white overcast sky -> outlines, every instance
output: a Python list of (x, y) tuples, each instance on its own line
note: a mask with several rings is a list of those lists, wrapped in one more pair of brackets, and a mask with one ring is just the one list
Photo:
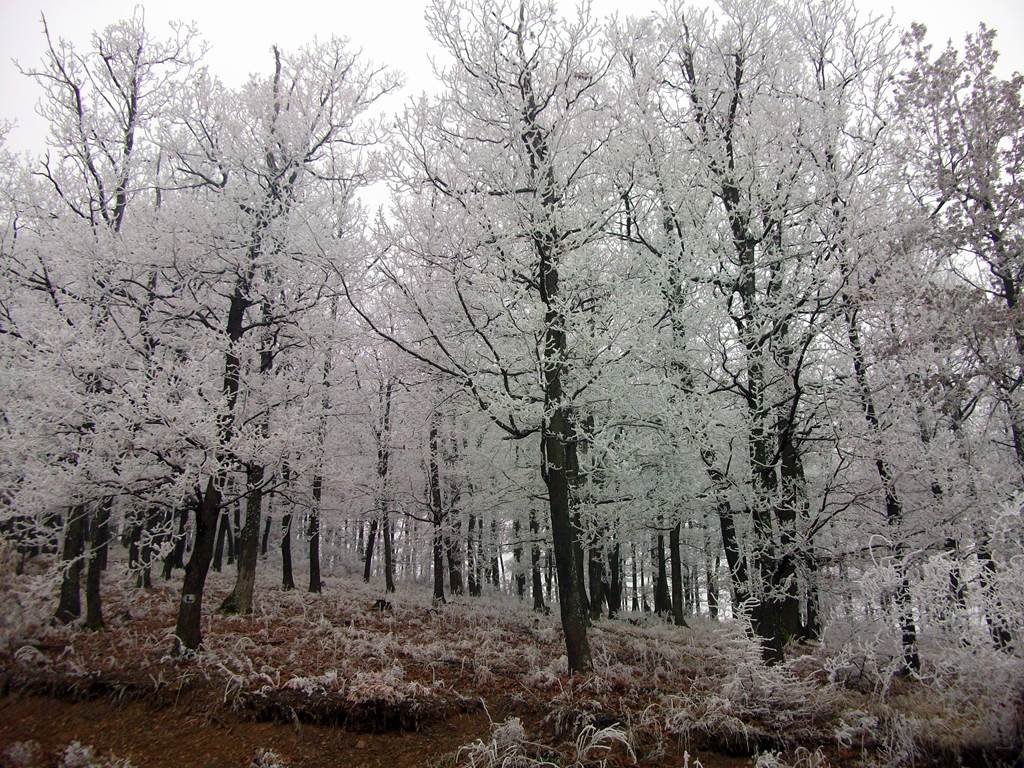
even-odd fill
[[(38, 94), (34, 84), (18, 72), (13, 59), (25, 66), (36, 65), (43, 51), (40, 14), (45, 14), (53, 34), (82, 45), (92, 31), (129, 15), (139, 3), (145, 7), (147, 26), (160, 33), (171, 19), (194, 21), (211, 48), (207, 58), (210, 69), (230, 85), (240, 84), (253, 71), (269, 71), (269, 49), (274, 43), (288, 50), (316, 37), (345, 36), (364, 49), (371, 58), (404, 71), (409, 89), (414, 93), (430, 85), (432, 77), (428, 59), (431, 43), (424, 29), (423, 12), (429, 0), (277, 0), (268, 3), (263, 0), (152, 0), (140, 3), (136, 0), (0, 0), (0, 120), (15, 120), (18, 125), (8, 138), (9, 148), (16, 150), (42, 150), (46, 129), (34, 112)], [(858, 6), (882, 14), (893, 12), (899, 24), (922, 20), (928, 26), (931, 40), (939, 47), (949, 38), (959, 41), (982, 21), (998, 31), (997, 46), (1001, 52), (1001, 74), (1024, 70), (1024, 0), (858, 0)], [(659, 0), (592, 0), (596, 16), (613, 11), (637, 14), (660, 5)], [(575, 0), (557, 0), (569, 12), (576, 6)]]

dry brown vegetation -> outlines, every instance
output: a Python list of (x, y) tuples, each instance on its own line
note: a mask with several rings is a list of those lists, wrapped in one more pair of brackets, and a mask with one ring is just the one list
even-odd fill
[[(439, 765), (683, 765), (793, 765), (1008, 764), (1021, 743), (1021, 660), (969, 648), (927, 666), (919, 680), (893, 679), (882, 658), (862, 649), (805, 648), (787, 665), (767, 668), (739, 623), (693, 619), (689, 628), (674, 628), (654, 619), (599, 622), (593, 632), (596, 674), (570, 679), (556, 618), (535, 614), (512, 598), (464, 599), (432, 607), (428, 593), (409, 586), (382, 611), (374, 606), (380, 592), (355, 580), (328, 580), (324, 593), (285, 592), (270, 583), (261, 584), (252, 616), (224, 616), (207, 609), (204, 649), (185, 659), (171, 654), (177, 591), (171, 584), (140, 591), (110, 570), (105, 584), (107, 627), (98, 633), (49, 623), (52, 583), (47, 573), (5, 578), (2, 593), (2, 690), (8, 702), (39, 695), (63, 701), (143, 702), (152, 712), (183, 711), (194, 729), (252, 722), (291, 724), (292, 728), (323, 727), (375, 739), (374, 754), (384, 754), (388, 738), (402, 733), (441, 734), (454, 722), (461, 742), (439, 737), (418, 747), (416, 760)], [(215, 606), (230, 588), (227, 576), (214, 576), (206, 603)]]

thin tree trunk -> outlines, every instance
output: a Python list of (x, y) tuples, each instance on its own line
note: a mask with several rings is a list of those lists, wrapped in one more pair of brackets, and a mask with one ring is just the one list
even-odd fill
[(220, 572), (222, 569), (223, 558), (225, 543), (228, 538), (229, 518), (225, 510), (221, 514), (216, 539), (212, 567), (215, 571)]
[(587, 566), (589, 581), (589, 601), (590, 617), (592, 621), (602, 617), (604, 602), (604, 592), (602, 584), (604, 567), (603, 556), (599, 548), (593, 545), (587, 548), (588, 558)]
[(608, 619), (614, 619), (622, 609), (623, 587), (621, 545), (617, 540), (608, 551), (608, 568), (610, 575), (610, 581), (607, 592), (606, 599), (608, 606)]
[(539, 541), (539, 524), (535, 513), (531, 508), (529, 520), (530, 531), (533, 541), (531, 545), (531, 584), (533, 600), (533, 610), (546, 613), (548, 609), (544, 599), (542, 577), (540, 563), (541, 554)]
[(282, 538), (281, 542), (282, 564), (282, 586), (284, 590), (291, 590), (295, 589), (292, 564), (291, 541), (292, 515), (289, 508), (282, 514)]
[(519, 520), (515, 519), (513, 525), (513, 535), (516, 542), (513, 551), (513, 555), (515, 566), (514, 578), (516, 595), (518, 599), (524, 600), (526, 591), (526, 579), (525, 570), (522, 559), (523, 549), (520, 539), (521, 527)]
[(438, 414), (435, 410), (430, 422), (428, 441), (428, 485), (432, 518), (433, 600), (438, 603), (445, 603), (444, 584), (444, 544), (443, 535), (444, 513), (441, 495), (438, 461)]
[(270, 531), (272, 523), (272, 515), (270, 514), (269, 503), (268, 505), (268, 512), (264, 521), (264, 528), (260, 548), (260, 554), (265, 557), (268, 553), (268, 548)]
[(672, 593), (671, 610), (674, 624), (678, 626), (687, 626), (684, 615), (684, 597), (681, 556), (680, 555), (680, 530), (681, 524), (677, 521), (670, 531), (669, 551), (671, 563), (671, 589)]
[[(313, 479), (312, 493), (313, 497), (313, 504), (309, 514), (307, 531), (308, 537), (309, 576), (308, 587), (308, 593), (320, 593), (322, 589), (320, 554), (320, 514), (323, 478), (319, 467)], [(367, 561), (367, 570), (370, 564), (368, 554)], [(372, 552), (372, 542), (368, 552)]]
[[(903, 556), (903, 546), (898, 541), (892, 548), (893, 559), (897, 582), (895, 598), (897, 609), (905, 671), (917, 673), (920, 669), (920, 661), (917, 648), (917, 634), (913, 614), (909, 581)], [(849, 298), (844, 296), (844, 312), (847, 322), (848, 337), (851, 345), (854, 372), (865, 420), (872, 433), (877, 435), (881, 429), (868, 379), (867, 366), (860, 339), (855, 310)], [(875, 467), (884, 492), (886, 521), (894, 531), (894, 538), (899, 536), (898, 530), (903, 520), (903, 508), (895, 486), (895, 477), (892, 469), (879, 452), (875, 459)]]
[(389, 510), (384, 510), (382, 529), (384, 552), (385, 576), (385, 588), (387, 593), (392, 593), (396, 592), (394, 577), (393, 546), (392, 529)]
[(714, 620), (718, 620), (718, 590), (717, 575), (721, 564), (717, 552), (713, 559), (714, 565), (712, 569), (712, 558), (706, 555), (705, 563), (706, 565), (706, 596), (710, 618)]
[(655, 559), (657, 566), (654, 600), (654, 611), (660, 615), (669, 615), (672, 611), (671, 598), (669, 592), (667, 568), (665, 549), (664, 534), (661, 528), (662, 522), (659, 517), (659, 527), (656, 538)]
[(634, 612), (639, 612), (640, 608), (639, 598), (640, 594), (640, 584), (638, 580), (637, 555), (635, 542), (631, 542), (631, 555), (632, 581), (633, 591), (631, 609)]
[(641, 608), (642, 612), (646, 613), (650, 612), (650, 606), (647, 599), (645, 571), (643, 558), (641, 556), (640, 563), (640, 582)]
[(481, 592), (478, 551), (475, 536), (477, 524), (476, 516), (472, 513), (469, 514), (467, 541), (467, 572), (468, 588), (470, 596), (479, 596)]
[(979, 530), (976, 534), (976, 555), (981, 567), (980, 580), (982, 590), (984, 610), (986, 622), (995, 647), (1000, 650), (1007, 650), (1011, 648), (1012, 636), (1010, 632), (1005, 610), (1000, 601), (996, 589), (997, 566), (991, 552), (987, 534)]
[(87, 529), (87, 509), (85, 505), (77, 505), (69, 508), (61, 559), (63, 566), (63, 571), (58, 608), (56, 612), (56, 619), (65, 625), (81, 616), (81, 592), (80, 588), (82, 565)]
[(378, 520), (375, 518), (370, 521), (366, 538), (364, 564), (363, 580), (368, 583), (371, 576), (372, 566), (372, 562), (378, 525)]

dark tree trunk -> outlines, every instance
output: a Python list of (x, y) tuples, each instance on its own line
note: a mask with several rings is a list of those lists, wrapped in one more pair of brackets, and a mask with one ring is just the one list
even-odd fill
[(998, 569), (991, 552), (988, 537), (985, 533), (977, 536), (976, 551), (977, 558), (981, 567), (980, 580), (982, 590), (985, 618), (995, 647), (1000, 650), (1007, 650), (1011, 648), (1012, 638), (1005, 610), (999, 599), (996, 589), (996, 580)]
[(746, 563), (740, 551), (732, 512), (727, 504), (723, 507), (720, 503), (719, 510), (719, 518), (720, 528), (727, 565), (730, 575), (731, 594), (733, 607), (733, 616), (743, 609), (749, 598)]
[(292, 564), (291, 541), (292, 513), (286, 510), (282, 516), (282, 538), (281, 543), (282, 565), (282, 585), (284, 590), (291, 590), (295, 589)]
[(393, 546), (393, 536), (389, 510), (385, 509), (383, 515), (382, 533), (383, 539), (385, 574), (385, 588), (387, 593), (392, 593), (396, 592), (394, 577)]
[(592, 621), (602, 617), (605, 596), (603, 588), (604, 572), (603, 554), (597, 546), (590, 546), (588, 550), (589, 601), (590, 617)]
[(515, 567), (514, 577), (516, 594), (521, 601), (525, 598), (526, 588), (526, 578), (525, 569), (523, 563), (523, 548), (520, 540), (521, 526), (517, 518), (513, 524), (514, 529), (513, 533), (515, 541), (513, 552)]
[(177, 529), (173, 536), (173, 547), (164, 559), (163, 565), (162, 578), (168, 581), (172, 576), (174, 568), (184, 568), (184, 557), (186, 542), (186, 528), (189, 509), (185, 507), (174, 512), (177, 523)]
[(102, 552), (108, 540), (109, 528), (109, 521), (112, 499), (106, 498), (99, 505), (96, 511), (91, 533), (91, 543), (87, 566), (85, 595), (86, 599), (86, 612), (85, 625), (88, 629), (97, 630), (101, 629), (104, 624), (102, 614), (101, 594)]
[(161, 514), (155, 510), (150, 510), (146, 516), (144, 526), (140, 534), (139, 559), (140, 567), (137, 579), (137, 587), (149, 590), (152, 586), (151, 570), (154, 550), (154, 545), (157, 535), (154, 530), (160, 524)]
[(650, 612), (650, 606), (647, 598), (644, 562), (641, 556), (640, 563), (640, 582), (641, 608), (642, 612), (646, 613)]
[(553, 556), (550, 546), (545, 549), (545, 592), (549, 603), (551, 602), (554, 590), (554, 576), (553, 571), (554, 567)]
[(470, 596), (479, 596), (481, 593), (481, 583), (479, 567), (479, 559), (476, 535), (476, 516), (471, 512), (469, 515), (467, 541), (467, 570), (468, 588)]
[(456, 521), (451, 533), (445, 536), (445, 546), (448, 564), (450, 590), (453, 595), (461, 595), (464, 591), (463, 587), (461, 554), (459, 546), (460, 536), (459, 526)]
[[(915, 673), (920, 670), (920, 661), (917, 648), (917, 637), (909, 581), (903, 556), (903, 548), (901, 542), (893, 545), (893, 556), (897, 579), (895, 599), (897, 609), (905, 671)], [(859, 334), (857, 312), (849, 298), (844, 295), (844, 311), (847, 322), (848, 339), (851, 345), (854, 372), (865, 420), (872, 433), (877, 434), (881, 431), (868, 376), (867, 365)], [(886, 521), (894, 531), (894, 539), (899, 536), (898, 530), (903, 520), (902, 502), (897, 493), (894, 473), (888, 462), (878, 455), (875, 460), (875, 467), (884, 492)]]
[(444, 585), (444, 538), (443, 534), (444, 514), (441, 493), (438, 460), (438, 415), (436, 410), (430, 422), (428, 441), (429, 460), (428, 465), (428, 485), (432, 518), (432, 558), (433, 580), (433, 601), (440, 603), (445, 602)]
[(372, 570), (372, 562), (378, 525), (378, 520), (375, 518), (370, 521), (366, 538), (363, 578), (364, 582), (369, 582)]
[(185, 567), (184, 580), (175, 633), (175, 650), (179, 652), (183, 649), (194, 650), (202, 645), (201, 622), (203, 593), (215, 542), (216, 523), (221, 511), (222, 494), (216, 481), (224, 482), (223, 474), (217, 478), (211, 477), (208, 482), (196, 515), (195, 537), (192, 553)]
[(617, 541), (608, 551), (608, 568), (610, 576), (610, 582), (608, 586), (606, 598), (608, 605), (608, 615), (609, 619), (615, 618), (622, 609), (623, 586), (621, 544)]
[(531, 547), (531, 587), (533, 599), (533, 610), (541, 612), (547, 612), (547, 607), (544, 599), (542, 577), (540, 562), (541, 554), (539, 541), (539, 526), (535, 512), (531, 509), (529, 521), (531, 536), (533, 540)]
[(671, 563), (671, 589), (672, 593), (671, 610), (674, 624), (678, 626), (687, 626), (684, 613), (684, 590), (680, 549), (680, 523), (676, 522), (670, 530), (670, 536), (669, 551)]
[(445, 537), (445, 547), (448, 564), (450, 590), (452, 595), (460, 595), (464, 593), (462, 570), (462, 561), (460, 544), (461, 540), (461, 525), (455, 505), (458, 496), (454, 493), (450, 500), (448, 515), (450, 525)]
[(99, 565), (100, 569), (105, 571), (108, 567), (109, 563), (109, 553), (111, 537), (110, 534), (110, 514), (113, 504), (113, 499), (109, 497), (103, 501), (105, 509), (101, 510), (101, 514), (104, 524), (104, 529), (102, 533), (99, 546)]
[[(320, 556), (320, 515), (323, 477), (319, 469), (314, 477), (312, 489), (313, 497), (313, 506), (309, 513), (308, 526), (308, 547), (309, 569), (308, 593), (320, 593), (322, 589), (322, 584)], [(366, 562), (366, 570), (369, 570), (372, 551), (372, 537), (373, 533), (371, 529), (371, 540)], [(367, 573), (364, 580), (369, 578)]]
[(230, 526), (228, 513), (221, 512), (216, 539), (212, 566), (215, 571), (220, 572), (222, 568), (224, 549), (226, 541), (230, 538), (228, 535), (228, 529)]
[(142, 522), (136, 518), (128, 525), (127, 531), (128, 545), (129, 567), (131, 569), (138, 568), (140, 561), (140, 544), (142, 529)]
[(69, 509), (62, 551), (63, 572), (58, 606), (55, 617), (60, 623), (67, 624), (81, 616), (81, 592), (80, 587), (82, 567), (82, 561), (87, 533), (87, 508), (83, 505), (77, 505)]
[(672, 605), (669, 591), (664, 536), (663, 530), (659, 527), (656, 538), (655, 559), (657, 566), (654, 600), (654, 611), (660, 615), (669, 615), (672, 611)]
[[(447, 481), (449, 496), (447, 514), (449, 525), (446, 531), (446, 549), (448, 562), (450, 591), (452, 595), (460, 595), (464, 593), (462, 570), (461, 541), (461, 517), (459, 511), (459, 504), (461, 496), (461, 485), (456, 479), (455, 472), (450, 472)], [(449, 452), (446, 459), (449, 466), (454, 466), (458, 455), (457, 443), (453, 434), (449, 444)]]
[[(586, 597), (580, 590), (583, 570), (579, 532), (573, 522), (571, 506), (571, 490), (574, 480), (569, 473), (569, 468), (576, 466), (575, 445), (566, 413), (559, 407), (555, 411), (543, 432), (543, 443), (546, 468), (545, 479), (548, 489), (555, 566), (559, 588), (560, 614), (566, 645), (570, 673), (590, 671), (592, 665), (587, 629), (589, 621)], [(552, 402), (561, 402), (561, 381), (559, 373), (548, 370), (547, 377)], [(554, 328), (554, 320), (547, 324), (546, 335), (561, 339), (561, 343), (549, 341), (555, 348), (564, 350), (564, 331)]]
[[(238, 277), (229, 306), (226, 330), (229, 344), (225, 356), (223, 384), (222, 389), (226, 402), (217, 420), (218, 442), (214, 457), (217, 470), (209, 479), (196, 510), (195, 533), (192, 552), (186, 567), (175, 632), (175, 651), (198, 649), (202, 642), (201, 623), (203, 594), (215, 543), (218, 518), (221, 514), (222, 490), (227, 478), (228, 449), (234, 434), (235, 407), (238, 398), (241, 363), (236, 347), (244, 332), (244, 316), (249, 304), (247, 291), (254, 267), (250, 266), (249, 273)], [(261, 250), (260, 227), (250, 247), (250, 265), (254, 264)]]
[[(378, 488), (376, 501), (383, 542), (384, 568), (386, 592), (395, 592), (392, 556), (392, 538), (390, 520), (390, 498), (388, 486), (390, 463), (391, 417), (392, 397), (394, 381), (389, 378), (382, 382), (379, 391), (379, 400), (381, 408), (381, 418), (376, 430), (378, 452), (377, 471)], [(369, 580), (374, 539), (378, 522), (376, 519), (371, 523), (370, 536), (367, 546), (367, 554), (364, 572), (364, 582)]]
[(232, 614), (250, 614), (253, 609), (254, 588), (258, 557), (261, 525), (262, 487), (264, 476), (264, 466), (256, 464), (247, 464), (246, 469), (246, 501), (245, 522), (241, 532), (235, 585), (232, 592), (226, 597), (220, 607), (221, 612)]
[(961, 610), (967, 609), (966, 588), (960, 566), (960, 556), (958, 543), (954, 538), (946, 537), (944, 544), (944, 549), (949, 554), (951, 562), (949, 577), (949, 593), (951, 602)]
[(713, 559), (714, 564), (712, 568), (712, 559), (709, 555), (706, 560), (706, 593), (709, 615), (711, 619), (718, 619), (718, 585), (717, 576), (720, 565), (720, 561), (717, 553)]
[(268, 506), (268, 513), (265, 518), (264, 527), (260, 548), (260, 555), (266, 557), (268, 553), (269, 538), (272, 521), (272, 516), (269, 509), (269, 503)]
[(813, 549), (809, 549), (805, 556), (806, 583), (805, 588), (805, 621), (803, 625), (801, 634), (804, 639), (811, 640), (818, 640), (821, 635), (821, 629), (819, 613), (818, 578), (818, 563), (814, 554)]
[(501, 548), (496, 519), (492, 519), (490, 528), (491, 532), (491, 539), (490, 556), (488, 572), (490, 576), (490, 580), (494, 587), (500, 589), (501, 585)]
[(433, 581), (433, 600), (438, 603), (445, 603), (444, 584), (444, 547), (443, 538), (439, 524), (435, 522), (432, 539), (432, 559)]
[(631, 610), (638, 613), (640, 609), (639, 597), (640, 593), (640, 584), (638, 580), (637, 555), (635, 543), (631, 543), (631, 556), (632, 578), (633, 593), (632, 597)]
[[(229, 559), (229, 563), (235, 562), (235, 559), (240, 556), (242, 524), (241, 501), (241, 497), (236, 497), (233, 506), (233, 523), (232, 530), (233, 536), (231, 552)], [(232, 494), (236, 493), (232, 483), (231, 492)]]
[[(554, 187), (555, 177), (550, 158), (546, 131), (537, 118), (541, 110), (534, 93), (530, 70), (525, 61), (518, 85), (523, 98), (523, 130), (519, 136), (528, 157), (531, 183), (537, 190), (542, 212), (535, 230), (530, 233), (536, 263), (537, 287), (544, 309), (540, 356), (545, 417), (541, 423), (542, 474), (547, 487), (555, 565), (558, 575), (560, 612), (570, 674), (589, 672), (593, 667), (587, 633), (589, 614), (583, 582), (585, 570), (573, 495), (578, 473), (576, 438), (572, 422), (572, 399), (564, 390), (563, 383), (570, 354), (559, 278), (560, 245), (564, 239), (558, 227), (559, 200)], [(518, 35), (519, 50), (522, 51), (525, 26), (520, 25)]]

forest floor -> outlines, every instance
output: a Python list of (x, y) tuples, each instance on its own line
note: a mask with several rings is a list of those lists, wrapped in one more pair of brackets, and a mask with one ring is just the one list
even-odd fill
[(223, 616), (215, 610), (232, 586), (229, 574), (212, 574), (205, 600), (204, 650), (186, 659), (170, 654), (179, 588), (176, 581), (138, 590), (110, 569), (104, 584), (106, 630), (98, 632), (52, 625), (53, 581), (43, 573), (0, 580), (0, 766), (183, 766), (390, 766), (659, 766), (802, 768), (865, 765), (1014, 765), (1021, 743), (1024, 679), (1020, 657), (1008, 657), (995, 669), (991, 656), (933, 665), (918, 680), (895, 679), (881, 654), (801, 648), (786, 665), (766, 668), (740, 624), (695, 618), (686, 629), (669, 626), (651, 617), (597, 622), (591, 634), (595, 674), (569, 678), (556, 615), (538, 615), (511, 597), (459, 598), (433, 607), (428, 589), (406, 584), (383, 610), (375, 606), (381, 592), (355, 578), (328, 578), (323, 593), (283, 592), (268, 575), (258, 583), (255, 610), (250, 616)]

